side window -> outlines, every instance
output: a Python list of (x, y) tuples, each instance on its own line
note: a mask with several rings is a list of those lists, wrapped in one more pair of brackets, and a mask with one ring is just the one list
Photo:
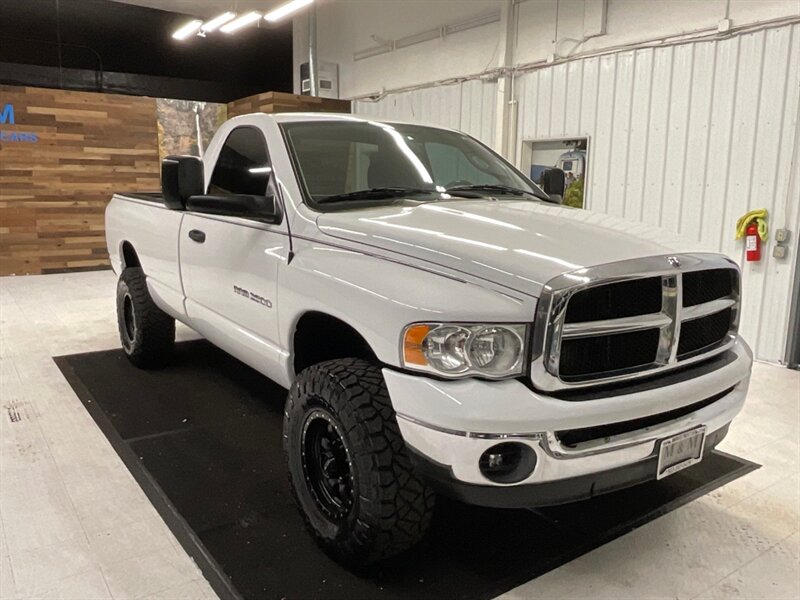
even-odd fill
[(240, 194), (266, 196), (271, 170), (265, 140), (261, 131), (254, 127), (248, 126), (243, 126), (235, 129), (229, 134), (220, 152), (209, 183), (208, 194), (213, 195)]

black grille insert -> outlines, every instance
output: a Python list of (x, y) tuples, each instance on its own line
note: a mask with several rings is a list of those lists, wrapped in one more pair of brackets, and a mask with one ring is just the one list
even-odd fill
[(730, 328), (733, 315), (733, 309), (729, 308), (704, 317), (682, 322), (678, 347), (678, 360), (686, 358), (702, 350), (709, 349), (723, 341)]
[(721, 268), (683, 273), (683, 307), (689, 307), (732, 295), (738, 273), (732, 269)]
[(649, 277), (595, 286), (575, 293), (569, 301), (565, 317), (565, 323), (573, 323), (636, 316), (661, 312), (662, 304), (661, 277)]
[(608, 376), (616, 371), (623, 371), (647, 366), (655, 362), (660, 334), (659, 328), (603, 336), (563, 339), (561, 347), (559, 374), (563, 381), (576, 381), (598, 375)]

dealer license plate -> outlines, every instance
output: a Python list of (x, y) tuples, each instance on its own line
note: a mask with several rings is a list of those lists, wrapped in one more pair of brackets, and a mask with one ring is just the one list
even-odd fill
[(660, 445), (657, 475), (657, 479), (661, 479), (700, 462), (702, 458), (706, 431), (706, 427), (699, 427), (662, 440)]

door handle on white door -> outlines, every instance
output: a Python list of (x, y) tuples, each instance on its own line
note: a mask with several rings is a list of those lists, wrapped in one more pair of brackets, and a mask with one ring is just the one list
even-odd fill
[(198, 243), (204, 243), (206, 238), (206, 234), (202, 231), (195, 229), (189, 231), (188, 236), (194, 241)]

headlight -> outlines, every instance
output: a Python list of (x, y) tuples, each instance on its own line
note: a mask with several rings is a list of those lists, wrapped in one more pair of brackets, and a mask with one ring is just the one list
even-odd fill
[(405, 368), (431, 372), (448, 377), (461, 377), (471, 375), (498, 378), (521, 375), (524, 371), (524, 359), (526, 355), (527, 335), (527, 326), (523, 324), (472, 324), (427, 323), (410, 325), (403, 331), (402, 346), (402, 361)]

